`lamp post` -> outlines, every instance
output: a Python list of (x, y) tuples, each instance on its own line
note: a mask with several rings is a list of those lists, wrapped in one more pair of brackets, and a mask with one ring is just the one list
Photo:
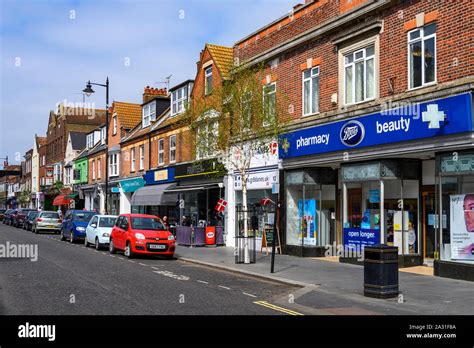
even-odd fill
[(109, 178), (108, 169), (109, 165), (108, 152), (108, 139), (109, 117), (108, 111), (109, 105), (109, 80), (107, 76), (105, 84), (91, 83), (89, 79), (85, 89), (83, 91), (88, 98), (92, 93), (96, 92), (92, 89), (92, 85), (100, 86), (106, 88), (106, 128), (105, 143), (106, 147), (105, 152), (105, 162), (106, 166), (105, 171), (105, 208), (106, 214), (108, 211), (108, 182)]
[[(8, 175), (6, 175), (5, 180), (5, 209), (8, 209)], [(4, 169), (3, 167), (4, 171), (8, 165), (8, 156), (0, 158), (0, 160), (5, 160), (4, 165)]]

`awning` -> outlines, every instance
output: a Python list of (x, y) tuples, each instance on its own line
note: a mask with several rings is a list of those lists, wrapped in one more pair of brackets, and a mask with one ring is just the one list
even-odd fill
[(186, 185), (178, 186), (174, 185), (166, 190), (165, 193), (180, 193), (188, 191), (199, 191), (208, 189), (212, 188), (216, 188), (218, 187), (218, 183), (213, 183), (209, 184), (188, 185)]
[(152, 185), (143, 187), (135, 191), (131, 199), (131, 205), (140, 206), (151, 206), (176, 205), (178, 200), (177, 194), (166, 194), (165, 190), (175, 184), (163, 184), (159, 185)]
[(61, 194), (63, 195), (58, 195), (53, 201), (53, 205), (56, 206), (58, 206), (69, 205), (73, 200), (69, 198), (67, 198), (65, 194)]

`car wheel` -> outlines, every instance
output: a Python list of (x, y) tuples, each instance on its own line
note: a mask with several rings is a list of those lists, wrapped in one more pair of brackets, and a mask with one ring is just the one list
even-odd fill
[(130, 259), (133, 258), (133, 252), (131, 247), (130, 242), (127, 242), (124, 252), (124, 255), (128, 258)]
[(85, 247), (88, 247), (90, 243), (88, 242), (87, 237), (87, 235), (84, 240), (84, 243)]
[(96, 236), (95, 243), (95, 248), (96, 250), (100, 250), (100, 245), (99, 240)]
[(75, 239), (74, 233), (75, 232), (71, 231), (70, 236), (70, 243), (74, 244), (76, 241), (76, 237)]
[(38, 228), (36, 227), (34, 231), (35, 234), (38, 234), (39, 232)]
[(61, 230), (60, 235), (60, 239), (61, 241), (65, 241), (66, 239), (64, 235), (63, 230)]
[(116, 248), (115, 250), (114, 244), (112, 239), (110, 239), (109, 248), (109, 253), (111, 254), (115, 254), (116, 252)]

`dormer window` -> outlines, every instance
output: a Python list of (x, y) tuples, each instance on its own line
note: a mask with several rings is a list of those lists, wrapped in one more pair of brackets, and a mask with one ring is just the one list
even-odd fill
[(151, 121), (155, 121), (156, 119), (156, 104), (155, 102), (151, 102), (143, 107), (143, 111), (142, 120), (143, 127), (146, 127), (150, 125)]
[(212, 65), (205, 69), (205, 76), (204, 74), (205, 82), (205, 95), (208, 95), (212, 93)]
[(89, 149), (93, 147), (94, 141), (94, 134), (92, 133), (90, 134), (88, 134), (86, 140), (88, 150)]
[(185, 111), (188, 101), (188, 85), (185, 85), (185, 86), (178, 89), (172, 92), (171, 96), (171, 100), (172, 108), (171, 116), (174, 116), (181, 113)]
[(101, 143), (102, 145), (105, 144), (106, 140), (106, 128), (104, 127), (105, 128), (101, 128)]

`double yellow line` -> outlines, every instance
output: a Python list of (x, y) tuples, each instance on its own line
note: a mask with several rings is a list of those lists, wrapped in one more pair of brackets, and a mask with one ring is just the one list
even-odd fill
[(303, 316), (304, 314), (285, 308), (274, 305), (269, 303), (265, 301), (255, 301), (254, 303), (261, 306), (275, 310), (281, 312), (291, 315), (296, 316)]

